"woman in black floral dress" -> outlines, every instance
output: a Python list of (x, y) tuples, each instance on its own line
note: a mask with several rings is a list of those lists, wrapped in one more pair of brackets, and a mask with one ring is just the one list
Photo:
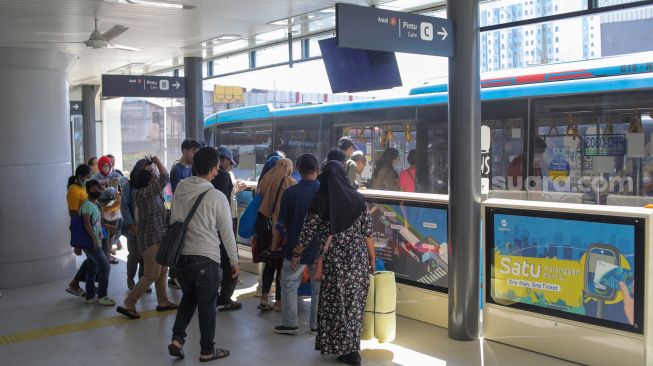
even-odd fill
[(335, 161), (329, 161), (319, 178), (320, 188), (312, 203), (304, 222), (298, 245), (293, 254), (292, 265), (296, 266), (301, 253), (314, 238), (318, 239), (320, 244), (318, 268), (322, 265), (322, 279), (318, 312), (318, 333), (316, 337), (316, 349), (324, 355), (337, 355), (340, 362), (353, 365), (359, 365), (361, 361), (359, 351), (364, 309), (367, 299), (370, 271), (374, 271), (375, 256), (373, 243), (370, 237), (372, 233), (372, 224), (364, 197), (349, 185), (341, 164)]

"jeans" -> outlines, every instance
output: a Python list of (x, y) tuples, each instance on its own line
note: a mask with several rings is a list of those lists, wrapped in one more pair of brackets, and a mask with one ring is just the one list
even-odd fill
[(86, 259), (82, 264), (78, 270), (75, 276), (73, 281), (80, 282), (85, 282), (88, 269), (88, 259)]
[(237, 278), (233, 278), (231, 275), (231, 265), (226, 251), (223, 245), (221, 243), (220, 247), (221, 257), (221, 261), (220, 266), (223, 274), (222, 278), (220, 282), (220, 290), (217, 296), (217, 305), (220, 306), (228, 305), (232, 302), (231, 297), (233, 296), (237, 283)]
[[(297, 304), (297, 294), (301, 281), (302, 276), (307, 265), (298, 265), (296, 270), (292, 271), (290, 261), (285, 260), (281, 271), (281, 283), (283, 300), (282, 303), (282, 325), (288, 327), (298, 327)], [(311, 280), (311, 301), (310, 324), (310, 329), (317, 329), (317, 314), (319, 298), (320, 284), (322, 283)], [(311, 277), (313, 277), (315, 270), (315, 265), (308, 266)]]
[(97, 274), (98, 285), (97, 292), (98, 299), (107, 296), (108, 283), (110, 270), (110, 265), (101, 247), (94, 249), (83, 249), (87, 257), (88, 267), (86, 275), (86, 281), (85, 285), (86, 293), (86, 298), (90, 299), (94, 297), (96, 293), (95, 282), (94, 280)]
[(135, 237), (134, 238), (128, 237), (127, 240), (127, 247), (128, 251), (127, 262), (127, 281), (129, 286), (133, 288), (135, 284), (134, 279), (138, 270), (138, 277), (139, 279), (143, 277), (144, 269), (144, 263), (141, 255), (137, 245), (137, 241)]
[(201, 341), (200, 339), (201, 354), (212, 354), (215, 347), (214, 343), (216, 322), (216, 298), (221, 275), (220, 264), (206, 257), (191, 255), (181, 255), (176, 268), (177, 279), (181, 287), (182, 297), (175, 320), (172, 339), (177, 341), (183, 345), (187, 335), (185, 331), (193, 316), (197, 307)]

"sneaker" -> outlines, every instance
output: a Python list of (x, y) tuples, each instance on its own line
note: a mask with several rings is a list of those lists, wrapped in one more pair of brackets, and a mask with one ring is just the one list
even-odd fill
[(96, 298), (95, 296), (91, 298), (86, 298), (84, 303), (87, 304), (93, 304), (98, 302), (97, 296)]
[(274, 332), (278, 334), (285, 334), (294, 335), (298, 333), (298, 327), (289, 327), (281, 325), (275, 327)]
[(109, 297), (107, 296), (104, 297), (96, 301), (101, 305), (106, 306), (113, 306), (115, 305), (115, 301)]
[(318, 331), (318, 329), (316, 328), (312, 328), (311, 327), (310, 332), (313, 335), (317, 335)]
[(180, 289), (180, 287), (175, 279), (170, 278), (168, 281), (168, 287), (175, 289)]

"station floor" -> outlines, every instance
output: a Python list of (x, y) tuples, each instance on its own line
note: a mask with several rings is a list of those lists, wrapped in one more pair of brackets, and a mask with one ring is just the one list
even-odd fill
[[(19, 365), (70, 366), (85, 365), (92, 366), (115, 365), (126, 366), (173, 365), (178, 366), (199, 364), (199, 333), (196, 316), (189, 327), (184, 360), (177, 361), (167, 355), (167, 349), (175, 316), (175, 312), (155, 313), (156, 294), (145, 294), (138, 306), (142, 316), (140, 320), (127, 320), (117, 314), (114, 307), (83, 304), (83, 300), (64, 292), (68, 281), (64, 280), (43, 285), (2, 291), (0, 299), (0, 364), (9, 366)], [(231, 355), (227, 358), (207, 363), (217, 365), (338, 365), (334, 358), (322, 357), (314, 349), (314, 337), (308, 331), (307, 316), (310, 304), (305, 301), (300, 307), (300, 328), (305, 332), (295, 336), (277, 335), (272, 330), (280, 322), (280, 313), (271, 312), (261, 313), (256, 309), (259, 300), (255, 296), (257, 276), (243, 272), (236, 294), (243, 303), (243, 310), (217, 314), (216, 345), (231, 350)], [(499, 365), (560, 366), (573, 364), (562, 360), (486, 340), (459, 342), (448, 339), (447, 330), (403, 317), (397, 317), (397, 338), (393, 343), (381, 344), (375, 341), (362, 341), (363, 365), (448, 365)], [(118, 254), (121, 263), (112, 266), (109, 294), (121, 305), (127, 291), (126, 280), (125, 249)], [(180, 290), (168, 289), (170, 298), (176, 302), (180, 300)]]

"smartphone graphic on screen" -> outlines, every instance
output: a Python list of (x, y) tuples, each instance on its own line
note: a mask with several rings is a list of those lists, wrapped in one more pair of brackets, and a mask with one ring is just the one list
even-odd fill
[[(602, 271), (610, 266), (619, 267), (619, 254), (618, 249), (610, 245), (597, 243), (590, 245), (587, 251), (585, 263), (585, 290), (589, 297), (602, 300), (612, 300), (617, 296), (618, 282), (617, 283), (617, 289), (613, 288), (602, 282), (597, 278), (597, 270), (599, 267), (599, 262), (603, 262), (600, 267)], [(607, 272), (601, 272), (602, 275)]]
[(607, 263), (602, 261), (598, 261), (594, 278), (595, 287), (601, 285), (618, 291), (621, 290), (619, 283), (622, 282), (626, 285), (630, 294), (633, 294), (634, 275), (632, 271), (619, 266)]

